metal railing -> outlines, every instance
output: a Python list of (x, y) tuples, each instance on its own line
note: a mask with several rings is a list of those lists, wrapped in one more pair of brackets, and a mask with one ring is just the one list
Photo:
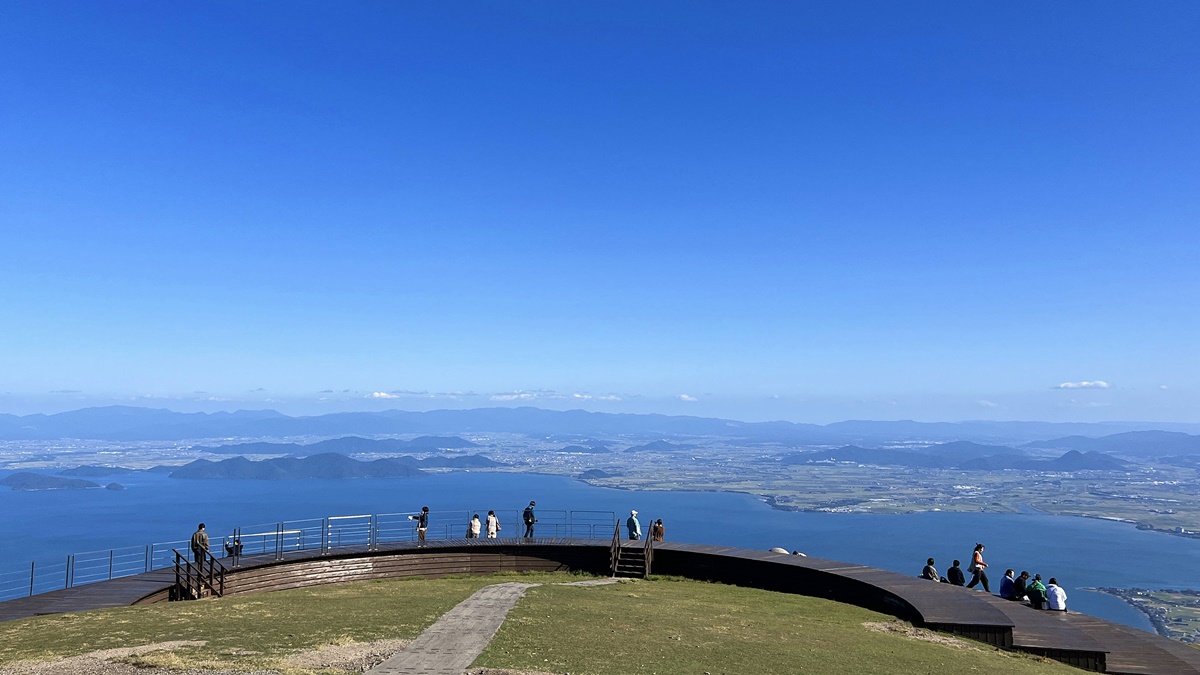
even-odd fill
[(194, 563), (185, 555), (174, 549), (175, 583), (170, 592), (170, 599), (174, 601), (199, 599), (203, 597), (219, 597), (224, 596), (226, 567), (209, 552), (203, 552), (203, 559)]
[[(212, 536), (211, 555), (228, 561), (227, 567), (238, 567), (242, 557), (270, 555), (279, 560), (289, 552), (319, 550), (323, 554), (339, 549), (377, 550), (381, 544), (417, 541), (416, 524), (410, 517), (415, 511), (394, 513), (344, 515), (243, 526), (231, 529), (228, 535)], [(33, 595), (173, 567), (176, 563), (176, 549), (190, 551), (190, 538), (113, 549), (73, 553), (51, 561), (35, 560), (22, 569), (0, 572), (0, 601)], [(538, 509), (535, 536), (540, 537), (594, 539), (605, 538), (614, 525), (619, 536), (620, 526), (614, 511)], [(465, 538), (471, 517), (477, 512), (484, 521), (487, 509), (430, 511), (428, 540)], [(518, 540), (525, 531), (518, 509), (495, 511), (501, 526), (498, 538)]]

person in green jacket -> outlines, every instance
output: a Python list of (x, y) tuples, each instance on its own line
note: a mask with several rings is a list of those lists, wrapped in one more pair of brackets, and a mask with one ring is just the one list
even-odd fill
[(1040, 574), (1035, 574), (1033, 581), (1026, 586), (1026, 594), (1030, 601), (1030, 605), (1036, 609), (1044, 609), (1047, 596), (1047, 588), (1043, 583)]

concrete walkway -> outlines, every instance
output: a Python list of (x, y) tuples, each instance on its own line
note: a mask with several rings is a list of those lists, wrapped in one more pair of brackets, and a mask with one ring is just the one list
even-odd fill
[(380, 675), (462, 675), (486, 647), (510, 611), (528, 588), (540, 585), (513, 582), (493, 585), (483, 588), (456, 606), (440, 618), (404, 649), (368, 672)]

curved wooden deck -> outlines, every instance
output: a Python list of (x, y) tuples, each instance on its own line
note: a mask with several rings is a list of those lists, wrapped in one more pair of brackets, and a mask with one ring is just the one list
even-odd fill
[[(655, 546), (653, 572), (831, 599), (886, 613), (926, 627), (967, 637), (1000, 647), (1035, 653), (1098, 672), (1167, 675), (1200, 673), (1200, 650), (1145, 632), (1081, 614), (1039, 611), (983, 592), (928, 581), (878, 569), (829, 560), (742, 549), (667, 542)], [(276, 561), (273, 555), (245, 557), (226, 577), (226, 595), (373, 579), (521, 571), (578, 570), (602, 575), (609, 573), (609, 541), (540, 538), (529, 540), (510, 539), (438, 540), (419, 550), (413, 543), (392, 544), (370, 551), (362, 547), (345, 547), (323, 555), (316, 551), (293, 552)], [(8, 601), (0, 603), (0, 622), (46, 614), (166, 601), (175, 574), (168, 569)]]

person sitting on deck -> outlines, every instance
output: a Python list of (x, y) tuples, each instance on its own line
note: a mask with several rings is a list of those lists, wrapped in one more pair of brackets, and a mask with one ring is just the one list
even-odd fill
[(1067, 599), (1067, 595), (1064, 589), (1059, 586), (1056, 578), (1051, 578), (1046, 590), (1047, 600), (1047, 608), (1050, 610), (1066, 612), (1067, 610), (1066, 603)]
[(1012, 592), (1012, 596), (1008, 599), (1016, 601), (1025, 601), (1027, 591), (1026, 589), (1030, 576), (1027, 571), (1023, 571), (1014, 579)]
[(1002, 598), (1011, 600), (1013, 596), (1015, 582), (1014, 575), (1015, 573), (1013, 569), (1007, 569), (1000, 583), (999, 596)]
[(920, 577), (924, 579), (935, 581), (939, 581), (939, 575), (937, 570), (934, 566), (935, 562), (934, 558), (931, 557), (927, 559), (927, 564), (923, 569)]
[(953, 560), (952, 567), (948, 570), (947, 575), (949, 583), (960, 586), (964, 586), (966, 582), (964, 573), (960, 566), (960, 561), (956, 559), (957, 560)]
[(1047, 588), (1042, 582), (1040, 574), (1035, 574), (1034, 579), (1027, 587), (1026, 592), (1030, 602), (1030, 606), (1036, 609), (1043, 609), (1047, 598)]
[(242, 555), (243, 546), (238, 537), (229, 542), (224, 543), (224, 547), (228, 556), (235, 559)]

